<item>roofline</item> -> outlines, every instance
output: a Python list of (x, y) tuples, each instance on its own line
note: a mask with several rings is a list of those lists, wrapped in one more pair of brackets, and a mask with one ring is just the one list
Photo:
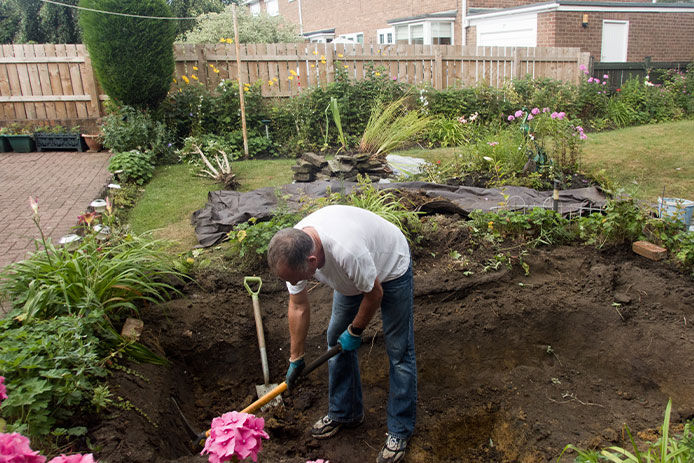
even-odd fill
[(408, 17), (398, 18), (385, 21), (389, 24), (394, 24), (403, 23), (426, 19), (454, 18), (456, 18), (458, 10), (454, 9), (441, 12), (424, 14)]
[(334, 34), (335, 32), (335, 28), (330, 28), (332, 29), (325, 29), (312, 31), (306, 32), (303, 33), (303, 36), (308, 37), (313, 35)]
[(549, 12), (550, 11), (587, 11), (631, 12), (686, 13), (694, 13), (694, 4), (674, 3), (637, 3), (615, 2), (598, 2), (567, 0), (557, 0), (546, 2), (501, 9), (488, 13), (470, 14), (466, 17), (467, 25), (472, 21), (504, 16), (521, 14)]

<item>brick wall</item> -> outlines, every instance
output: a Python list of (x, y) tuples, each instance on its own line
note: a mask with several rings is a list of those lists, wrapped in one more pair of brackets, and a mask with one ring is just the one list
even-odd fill
[(650, 56), (653, 61), (683, 61), (694, 60), (694, 14), (670, 13), (622, 13), (588, 12), (588, 27), (583, 28), (581, 24), (583, 12), (550, 12), (538, 15), (538, 46), (572, 47), (580, 47), (582, 51), (590, 52), (596, 61), (600, 60), (602, 37), (602, 20), (629, 20), (629, 28), (627, 62), (643, 61), (646, 56)]
[[(301, 0), (303, 28), (303, 33), (320, 30), (335, 28), (335, 36), (354, 33), (364, 33), (364, 44), (377, 44), (377, 29), (392, 27), (386, 21), (401, 18), (458, 9), (458, 19), (461, 5), (460, 0), (382, 0), (378, 1), (366, 0), (346, 0), (342, 1), (326, 0)], [(278, 0), (280, 14), (293, 23), (299, 25), (298, 0)], [(460, 23), (459, 18), (454, 25), (454, 39), (456, 44), (460, 44)]]

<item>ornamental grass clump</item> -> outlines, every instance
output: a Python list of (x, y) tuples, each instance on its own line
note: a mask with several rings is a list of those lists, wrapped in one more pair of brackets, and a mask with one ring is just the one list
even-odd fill
[(201, 455), (209, 454), (208, 459), (210, 463), (219, 463), (239, 459), (243, 460), (249, 457), (255, 462), (258, 454), (262, 448), (262, 439), (269, 439), (269, 435), (263, 430), (265, 422), (263, 418), (258, 418), (251, 414), (233, 411), (212, 419), (210, 432)]

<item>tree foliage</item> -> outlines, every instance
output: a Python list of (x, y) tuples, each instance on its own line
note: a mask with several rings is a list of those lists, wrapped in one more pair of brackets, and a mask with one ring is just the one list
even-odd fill
[[(264, 13), (254, 17), (248, 8), (237, 7), (237, 19), (240, 43), (290, 43), (304, 41), (298, 33), (295, 25), (289, 22), (280, 16), (270, 16)], [(185, 34), (178, 37), (178, 41), (189, 43), (217, 43), (222, 38), (234, 38), (232, 6), (228, 6), (220, 13), (212, 13), (200, 15), (197, 26)]]
[[(73, 8), (45, 3), (40, 0), (0, 0), (0, 43), (81, 43), (81, 36), (77, 20), (77, 10)], [(79, 0), (63, 0), (63, 4), (76, 5)]]
[[(80, 11), (80, 20), (84, 41), (92, 60), (93, 67), (98, 79), (104, 90), (116, 103), (140, 107), (155, 107), (165, 98), (170, 86), (174, 68), (173, 44), (176, 26), (172, 20), (148, 19), (107, 14), (88, 11)], [(80, 0), (80, 6), (93, 9), (145, 16), (171, 17), (171, 10), (164, 0)]]

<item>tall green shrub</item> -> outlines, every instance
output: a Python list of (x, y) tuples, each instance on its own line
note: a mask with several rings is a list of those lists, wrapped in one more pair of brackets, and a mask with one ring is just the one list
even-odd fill
[[(83, 38), (91, 57), (94, 70), (100, 83), (109, 97), (118, 103), (140, 107), (156, 107), (165, 97), (169, 89), (174, 69), (173, 44), (177, 26), (170, 20), (141, 18), (109, 14), (82, 10), (80, 14), (80, 25), (83, 31)], [(80, 7), (133, 15), (160, 17), (170, 17), (172, 12), (164, 0), (80, 0)]]

